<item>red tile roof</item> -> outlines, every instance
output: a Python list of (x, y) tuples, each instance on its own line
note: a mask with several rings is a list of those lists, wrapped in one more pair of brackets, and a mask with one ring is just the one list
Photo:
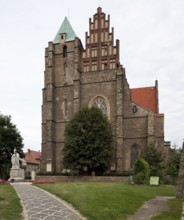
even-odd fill
[(41, 157), (41, 152), (39, 151), (27, 150), (29, 151), (25, 153), (25, 160), (27, 163), (38, 164), (40, 163)]
[(156, 85), (151, 87), (135, 88), (131, 89), (131, 100), (141, 106), (157, 114), (159, 113), (158, 102), (158, 83), (156, 79), (155, 84)]

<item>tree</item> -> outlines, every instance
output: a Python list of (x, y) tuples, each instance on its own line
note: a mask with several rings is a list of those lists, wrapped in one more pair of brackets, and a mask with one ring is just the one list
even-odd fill
[(182, 148), (178, 149), (175, 148), (170, 156), (168, 160), (166, 165), (165, 174), (170, 176), (172, 179), (172, 183), (175, 184), (176, 184), (177, 179), (179, 171), (180, 163), (181, 153), (181, 149)]
[(22, 142), (23, 140), (18, 130), (15, 125), (11, 122), (11, 116), (7, 116), (0, 113), (0, 165), (1, 163), (0, 170), (0, 178), (5, 179), (7, 179), (9, 175), (9, 170), (11, 166), (11, 155), (13, 152), (13, 151), (15, 147), (20, 154), (21, 155), (23, 155), (23, 150), (22, 152), (23, 144)]
[(65, 131), (65, 143), (63, 151), (64, 153), (63, 163), (65, 168), (69, 169), (82, 171), (86, 169), (91, 173), (94, 173), (94, 171), (99, 171), (104, 172), (110, 168), (112, 162), (113, 154), (113, 150), (112, 141), (113, 139), (111, 126), (107, 117), (103, 114), (101, 110), (96, 107), (87, 108), (89, 107), (83, 107), (80, 111), (75, 114), (73, 119), (67, 124)]
[(164, 158), (161, 152), (160, 153), (154, 145), (149, 145), (146, 150), (144, 156), (143, 156), (144, 158), (148, 163), (150, 167), (150, 176), (159, 176), (161, 179), (163, 175), (163, 160)]

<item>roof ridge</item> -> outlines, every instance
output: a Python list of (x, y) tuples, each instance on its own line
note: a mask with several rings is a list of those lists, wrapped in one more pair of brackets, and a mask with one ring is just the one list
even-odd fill
[(142, 87), (130, 88), (131, 90), (134, 89), (141, 89), (152, 88), (156, 88), (155, 84), (154, 86), (148, 86)]

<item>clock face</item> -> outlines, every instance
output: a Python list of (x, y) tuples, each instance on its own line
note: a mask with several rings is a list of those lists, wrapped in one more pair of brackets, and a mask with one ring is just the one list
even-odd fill
[(107, 115), (107, 107), (106, 103), (104, 99), (97, 97), (99, 98), (97, 98), (93, 101), (92, 105), (97, 107), (101, 110), (103, 114)]

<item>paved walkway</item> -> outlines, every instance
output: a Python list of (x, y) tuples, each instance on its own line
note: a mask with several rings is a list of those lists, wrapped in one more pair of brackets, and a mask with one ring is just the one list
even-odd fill
[(161, 196), (163, 197), (157, 197), (151, 200), (145, 202), (137, 211), (134, 215), (129, 217), (127, 220), (150, 220), (151, 218), (152, 217), (158, 215), (162, 212), (168, 211), (170, 209), (168, 204), (167, 203), (168, 199), (171, 199), (175, 197), (167, 197)]
[(25, 220), (77, 220), (86, 219), (80, 215), (80, 214), (69, 205), (65, 202), (61, 200), (47, 192), (32, 185), (28, 183), (12, 183), (12, 185), (15, 189), (18, 195), (22, 202), (24, 210), (24, 214)]
[[(12, 185), (15, 189), (18, 195), (22, 202), (24, 210), (24, 219), (27, 220), (82, 220), (86, 220), (86, 218), (82, 217), (78, 212), (64, 201), (63, 201), (51, 194), (28, 183), (12, 183)], [(134, 215), (130, 216), (127, 220), (150, 220), (152, 216), (158, 215), (162, 212), (170, 210), (168, 205), (166, 201), (174, 197), (157, 197), (153, 199), (145, 202), (137, 211)]]

